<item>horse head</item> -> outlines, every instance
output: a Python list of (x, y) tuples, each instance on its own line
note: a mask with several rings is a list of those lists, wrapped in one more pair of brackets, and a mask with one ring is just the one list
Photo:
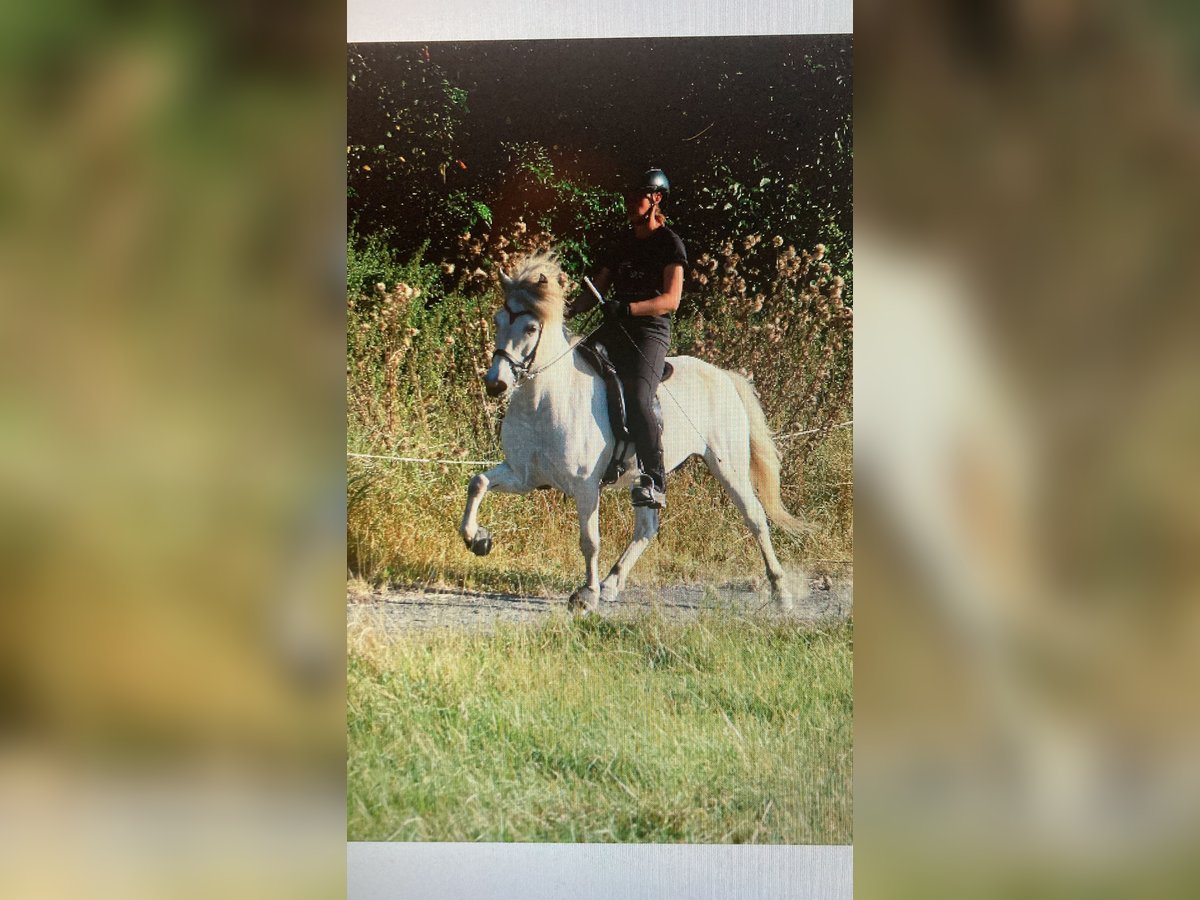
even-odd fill
[(545, 330), (562, 326), (565, 301), (563, 291), (567, 279), (552, 252), (545, 252), (531, 255), (519, 265), (511, 276), (500, 269), (499, 277), (505, 301), (494, 317), (496, 328), (496, 343), (490, 367), (484, 377), (486, 391), (491, 397), (500, 396), (531, 370)]

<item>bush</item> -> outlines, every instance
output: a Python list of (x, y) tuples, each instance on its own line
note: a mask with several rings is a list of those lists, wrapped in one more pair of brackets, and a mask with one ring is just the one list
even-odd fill
[(512, 162), (514, 179), (505, 191), (519, 198), (519, 205), (512, 210), (510, 221), (504, 224), (510, 229), (517, 221), (530, 223), (537, 232), (555, 235), (555, 246), (564, 269), (577, 281), (594, 266), (597, 236), (616, 235), (624, 225), (624, 210), (621, 194), (577, 177), (573, 178), (561, 172), (545, 147), (536, 143), (505, 144)]
[(477, 447), (494, 429), (494, 420), (488, 415), (480, 379), (491, 351), (490, 323), (491, 303), (480, 296), (449, 295), (436, 300), (418, 283), (398, 279), (390, 288), (382, 281), (370, 292), (348, 296), (348, 354), (347, 383), (350, 438), (357, 446), (396, 449), (406, 439), (419, 439), (436, 433), (445, 437), (449, 446), (465, 455), (468, 446)]
[(812, 251), (798, 251), (777, 235), (768, 241), (755, 232), (738, 241), (726, 237), (715, 253), (701, 253), (691, 272), (693, 314), (687, 327), (680, 330), (679, 349), (752, 378), (770, 422), (778, 431), (795, 432), (816, 429), (801, 445), (801, 454), (821, 439), (828, 428), (851, 415), (853, 318), (847, 281), (828, 260), (825, 246), (818, 244)]

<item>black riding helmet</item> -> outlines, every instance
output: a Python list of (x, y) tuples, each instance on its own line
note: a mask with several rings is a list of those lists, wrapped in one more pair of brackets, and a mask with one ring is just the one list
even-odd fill
[(670, 194), (670, 184), (666, 175), (660, 168), (650, 168), (630, 187), (634, 190), (638, 190), (646, 193), (661, 192), (665, 196)]

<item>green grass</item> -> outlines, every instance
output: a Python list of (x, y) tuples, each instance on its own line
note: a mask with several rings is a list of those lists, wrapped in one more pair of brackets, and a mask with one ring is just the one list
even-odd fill
[(836, 843), (851, 843), (852, 624), (814, 631), (791, 624), (708, 610), (696, 621), (675, 623), (653, 613), (623, 620), (557, 617), (540, 626), (503, 628), (493, 633), (411, 633), (385, 642), (372, 630), (351, 636), (348, 678), (348, 836), (349, 840)]

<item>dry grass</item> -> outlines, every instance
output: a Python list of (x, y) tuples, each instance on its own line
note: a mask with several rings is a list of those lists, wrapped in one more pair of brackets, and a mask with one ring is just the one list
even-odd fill
[[(476, 467), (403, 464), (350, 459), (349, 545), (351, 570), (370, 581), (486, 589), (505, 589), (528, 593), (561, 593), (577, 587), (582, 577), (582, 562), (578, 547), (578, 521), (573, 502), (557, 492), (542, 491), (523, 497), (493, 494), (486, 499), (479, 518), (494, 534), (495, 550), (482, 559), (468, 552), (457, 535), (467, 484)], [(669, 506), (663, 517), (660, 533), (634, 570), (633, 580), (648, 584), (744, 578), (763, 574), (761, 556), (738, 512), (702, 462), (694, 459), (669, 478)], [(837, 573), (847, 566), (852, 552), (852, 429), (834, 429), (809, 456), (803, 486), (783, 491), (788, 508), (802, 512), (815, 528), (812, 534), (796, 538), (777, 530), (772, 537), (785, 568)], [(602, 570), (613, 561), (632, 535), (633, 511), (624, 492), (610, 491), (603, 496), (601, 510)]]

